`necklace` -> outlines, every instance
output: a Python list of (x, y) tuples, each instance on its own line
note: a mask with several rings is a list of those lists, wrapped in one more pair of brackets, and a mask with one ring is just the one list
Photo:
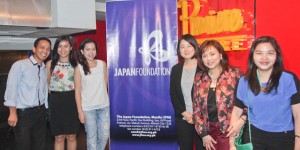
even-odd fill
[(213, 90), (214, 91), (215, 91), (217, 83), (217, 81), (212, 81), (211, 86), (211, 87)]
[(221, 74), (221, 70), (219, 69), (216, 73), (216, 70), (214, 74), (212, 72), (208, 72), (208, 74), (211, 80), (211, 84), (210, 87), (214, 89), (213, 90), (214, 92), (218, 82), (218, 78), (219, 78)]
[(259, 82), (260, 88), (261, 91), (264, 92), (266, 91), (266, 87), (263, 87), (262, 84), (260, 80), (260, 76), (257, 68), (256, 74), (257, 72), (257, 77)]

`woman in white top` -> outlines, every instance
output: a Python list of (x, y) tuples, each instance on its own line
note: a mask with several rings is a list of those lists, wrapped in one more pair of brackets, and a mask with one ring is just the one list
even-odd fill
[(80, 43), (79, 49), (77, 54), (78, 60), (78, 65), (75, 70), (75, 94), (78, 112), (80, 122), (84, 124), (87, 135), (87, 150), (102, 150), (105, 148), (107, 141), (109, 137), (110, 129), (110, 118), (109, 103), (109, 99), (107, 91), (107, 72), (106, 63), (103, 61), (95, 59), (97, 52), (97, 44), (94, 40), (86, 39)]

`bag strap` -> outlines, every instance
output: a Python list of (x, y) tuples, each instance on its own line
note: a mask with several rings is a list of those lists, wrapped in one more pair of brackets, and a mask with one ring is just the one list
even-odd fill
[(251, 124), (250, 119), (250, 114), (249, 113), (250, 109), (249, 105), (250, 107), (250, 88), (249, 86), (247, 94), (248, 104), (248, 108), (247, 113), (248, 117), (248, 121), (249, 133), (250, 143), (252, 143), (251, 129), (250, 124)]

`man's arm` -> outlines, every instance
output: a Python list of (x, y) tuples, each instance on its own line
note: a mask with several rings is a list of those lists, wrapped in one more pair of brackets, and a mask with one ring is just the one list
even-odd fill
[(5, 100), (4, 105), (8, 107), (10, 112), (8, 119), (8, 124), (13, 127), (16, 126), (18, 119), (16, 109), (16, 100), (18, 99), (17, 95), (20, 79), (21, 69), (17, 63), (14, 63), (12, 66), (8, 76), (7, 83), (7, 85), (5, 93)]
[(18, 119), (16, 109), (16, 107), (10, 106), (9, 109), (10, 113), (8, 119), (8, 124), (13, 127), (16, 126)]

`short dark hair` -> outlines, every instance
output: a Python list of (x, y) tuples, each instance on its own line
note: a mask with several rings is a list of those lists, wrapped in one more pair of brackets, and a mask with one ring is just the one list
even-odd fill
[(183, 40), (187, 41), (188, 43), (192, 45), (195, 51), (194, 56), (191, 58), (195, 58), (197, 57), (198, 45), (198, 44), (196, 40), (193, 36), (189, 34), (184, 34), (186, 35), (182, 35), (178, 41), (177, 48), (177, 54), (181, 59), (182, 57), (180, 53), (180, 42)]
[(41, 38), (37, 38), (34, 42), (34, 47), (37, 48), (37, 44), (38, 45), (40, 41), (44, 40), (48, 42), (49, 42), (51, 48), (51, 42), (48, 38), (44, 37), (39, 37)]

